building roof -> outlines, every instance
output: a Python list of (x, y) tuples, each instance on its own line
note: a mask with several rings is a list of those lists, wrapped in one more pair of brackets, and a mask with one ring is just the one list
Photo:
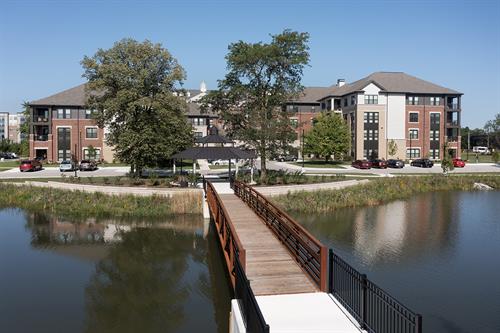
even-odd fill
[(236, 147), (192, 147), (171, 156), (172, 159), (211, 159), (215, 160), (220, 159), (224, 160), (235, 159), (251, 159), (256, 158), (255, 153), (251, 151), (247, 151)]
[(297, 98), (290, 102), (301, 103), (313, 103), (317, 104), (318, 102), (317, 101), (327, 95), (329, 92), (333, 87), (305, 87), (303, 91)]
[(351, 83), (340, 86), (333, 86), (328, 91), (321, 99), (330, 96), (343, 96), (355, 92), (361, 91), (372, 82), (381, 88), (383, 92), (394, 93), (434, 94), (461, 94), (460, 92), (447, 88), (432, 83), (415, 77), (402, 72), (375, 72), (366, 77)]
[(47, 97), (30, 102), (30, 105), (48, 105), (71, 106), (84, 106), (86, 103), (86, 99), (85, 88), (86, 84), (85, 83), (72, 88), (71, 88)]

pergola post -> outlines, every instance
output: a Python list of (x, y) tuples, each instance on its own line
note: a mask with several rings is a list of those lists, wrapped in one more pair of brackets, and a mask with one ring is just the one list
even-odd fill
[(173, 172), (175, 176), (176, 170), (176, 161), (177, 160), (173, 159)]

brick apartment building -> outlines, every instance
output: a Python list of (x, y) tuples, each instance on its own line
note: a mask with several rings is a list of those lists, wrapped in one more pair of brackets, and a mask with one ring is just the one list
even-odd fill
[[(351, 156), (356, 159), (371, 158), (369, 157), (412, 159), (422, 157), (428, 157), (432, 159), (442, 159), (445, 141), (448, 145), (449, 153), (453, 156), (460, 157), (460, 143), (461, 93), (400, 72), (376, 72), (362, 79), (348, 84), (339, 79), (336, 85), (329, 87), (310, 87), (305, 89), (303, 94), (297, 100), (289, 102), (286, 107), (292, 114), (291, 121), (297, 132), (299, 138), (294, 145), (299, 146), (302, 133), (310, 130), (316, 116), (321, 112), (327, 111), (342, 114), (350, 129), (351, 135)], [(391, 141), (395, 142), (398, 149), (394, 156), (388, 155), (388, 146)]]
[[(51, 162), (73, 159), (81, 160), (91, 158), (108, 162), (113, 161), (113, 150), (105, 141), (106, 129), (98, 127), (92, 117), (92, 112), (85, 107), (86, 96), (85, 91), (85, 83), (56, 94), (29, 103), (31, 115), (29, 126), (30, 132), (29, 136), (30, 158), (42, 158)], [(198, 101), (207, 91), (203, 81), (199, 90), (188, 90), (185, 97), (188, 103), (187, 119), (193, 126), (194, 135), (198, 137), (205, 136), (208, 128), (214, 121), (216, 117), (211, 114), (201, 113)], [(96, 156), (89, 156), (93, 151)]]

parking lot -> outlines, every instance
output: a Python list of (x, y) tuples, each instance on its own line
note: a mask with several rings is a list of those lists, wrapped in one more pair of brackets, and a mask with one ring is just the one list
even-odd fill
[[(75, 172), (67, 172), (61, 173), (58, 167), (44, 167), (41, 171), (25, 172), (20, 172), (19, 167), (0, 172), (0, 179), (39, 178), (59, 178), (63, 174), (67, 176), (74, 176)], [(85, 177), (102, 177), (123, 176), (131, 169), (128, 167), (101, 167), (94, 171), (77, 171), (79, 177)]]

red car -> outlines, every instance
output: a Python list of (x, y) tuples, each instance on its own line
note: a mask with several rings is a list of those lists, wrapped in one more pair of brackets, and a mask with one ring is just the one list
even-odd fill
[(465, 161), (464, 161), (461, 159), (455, 158), (452, 160), (453, 162), (454, 167), (462, 168), (465, 167)]
[(36, 160), (22, 160), (20, 166), (20, 171), (22, 172), (29, 171), (33, 171), (42, 170), (42, 165), (40, 161)]
[(372, 167), (372, 163), (367, 160), (357, 160), (353, 162), (352, 161), (352, 166), (356, 168), (363, 169), (369, 169)]
[(370, 161), (371, 162), (371, 166), (374, 168), (386, 169), (388, 165), (386, 160), (379, 159), (375, 159)]

